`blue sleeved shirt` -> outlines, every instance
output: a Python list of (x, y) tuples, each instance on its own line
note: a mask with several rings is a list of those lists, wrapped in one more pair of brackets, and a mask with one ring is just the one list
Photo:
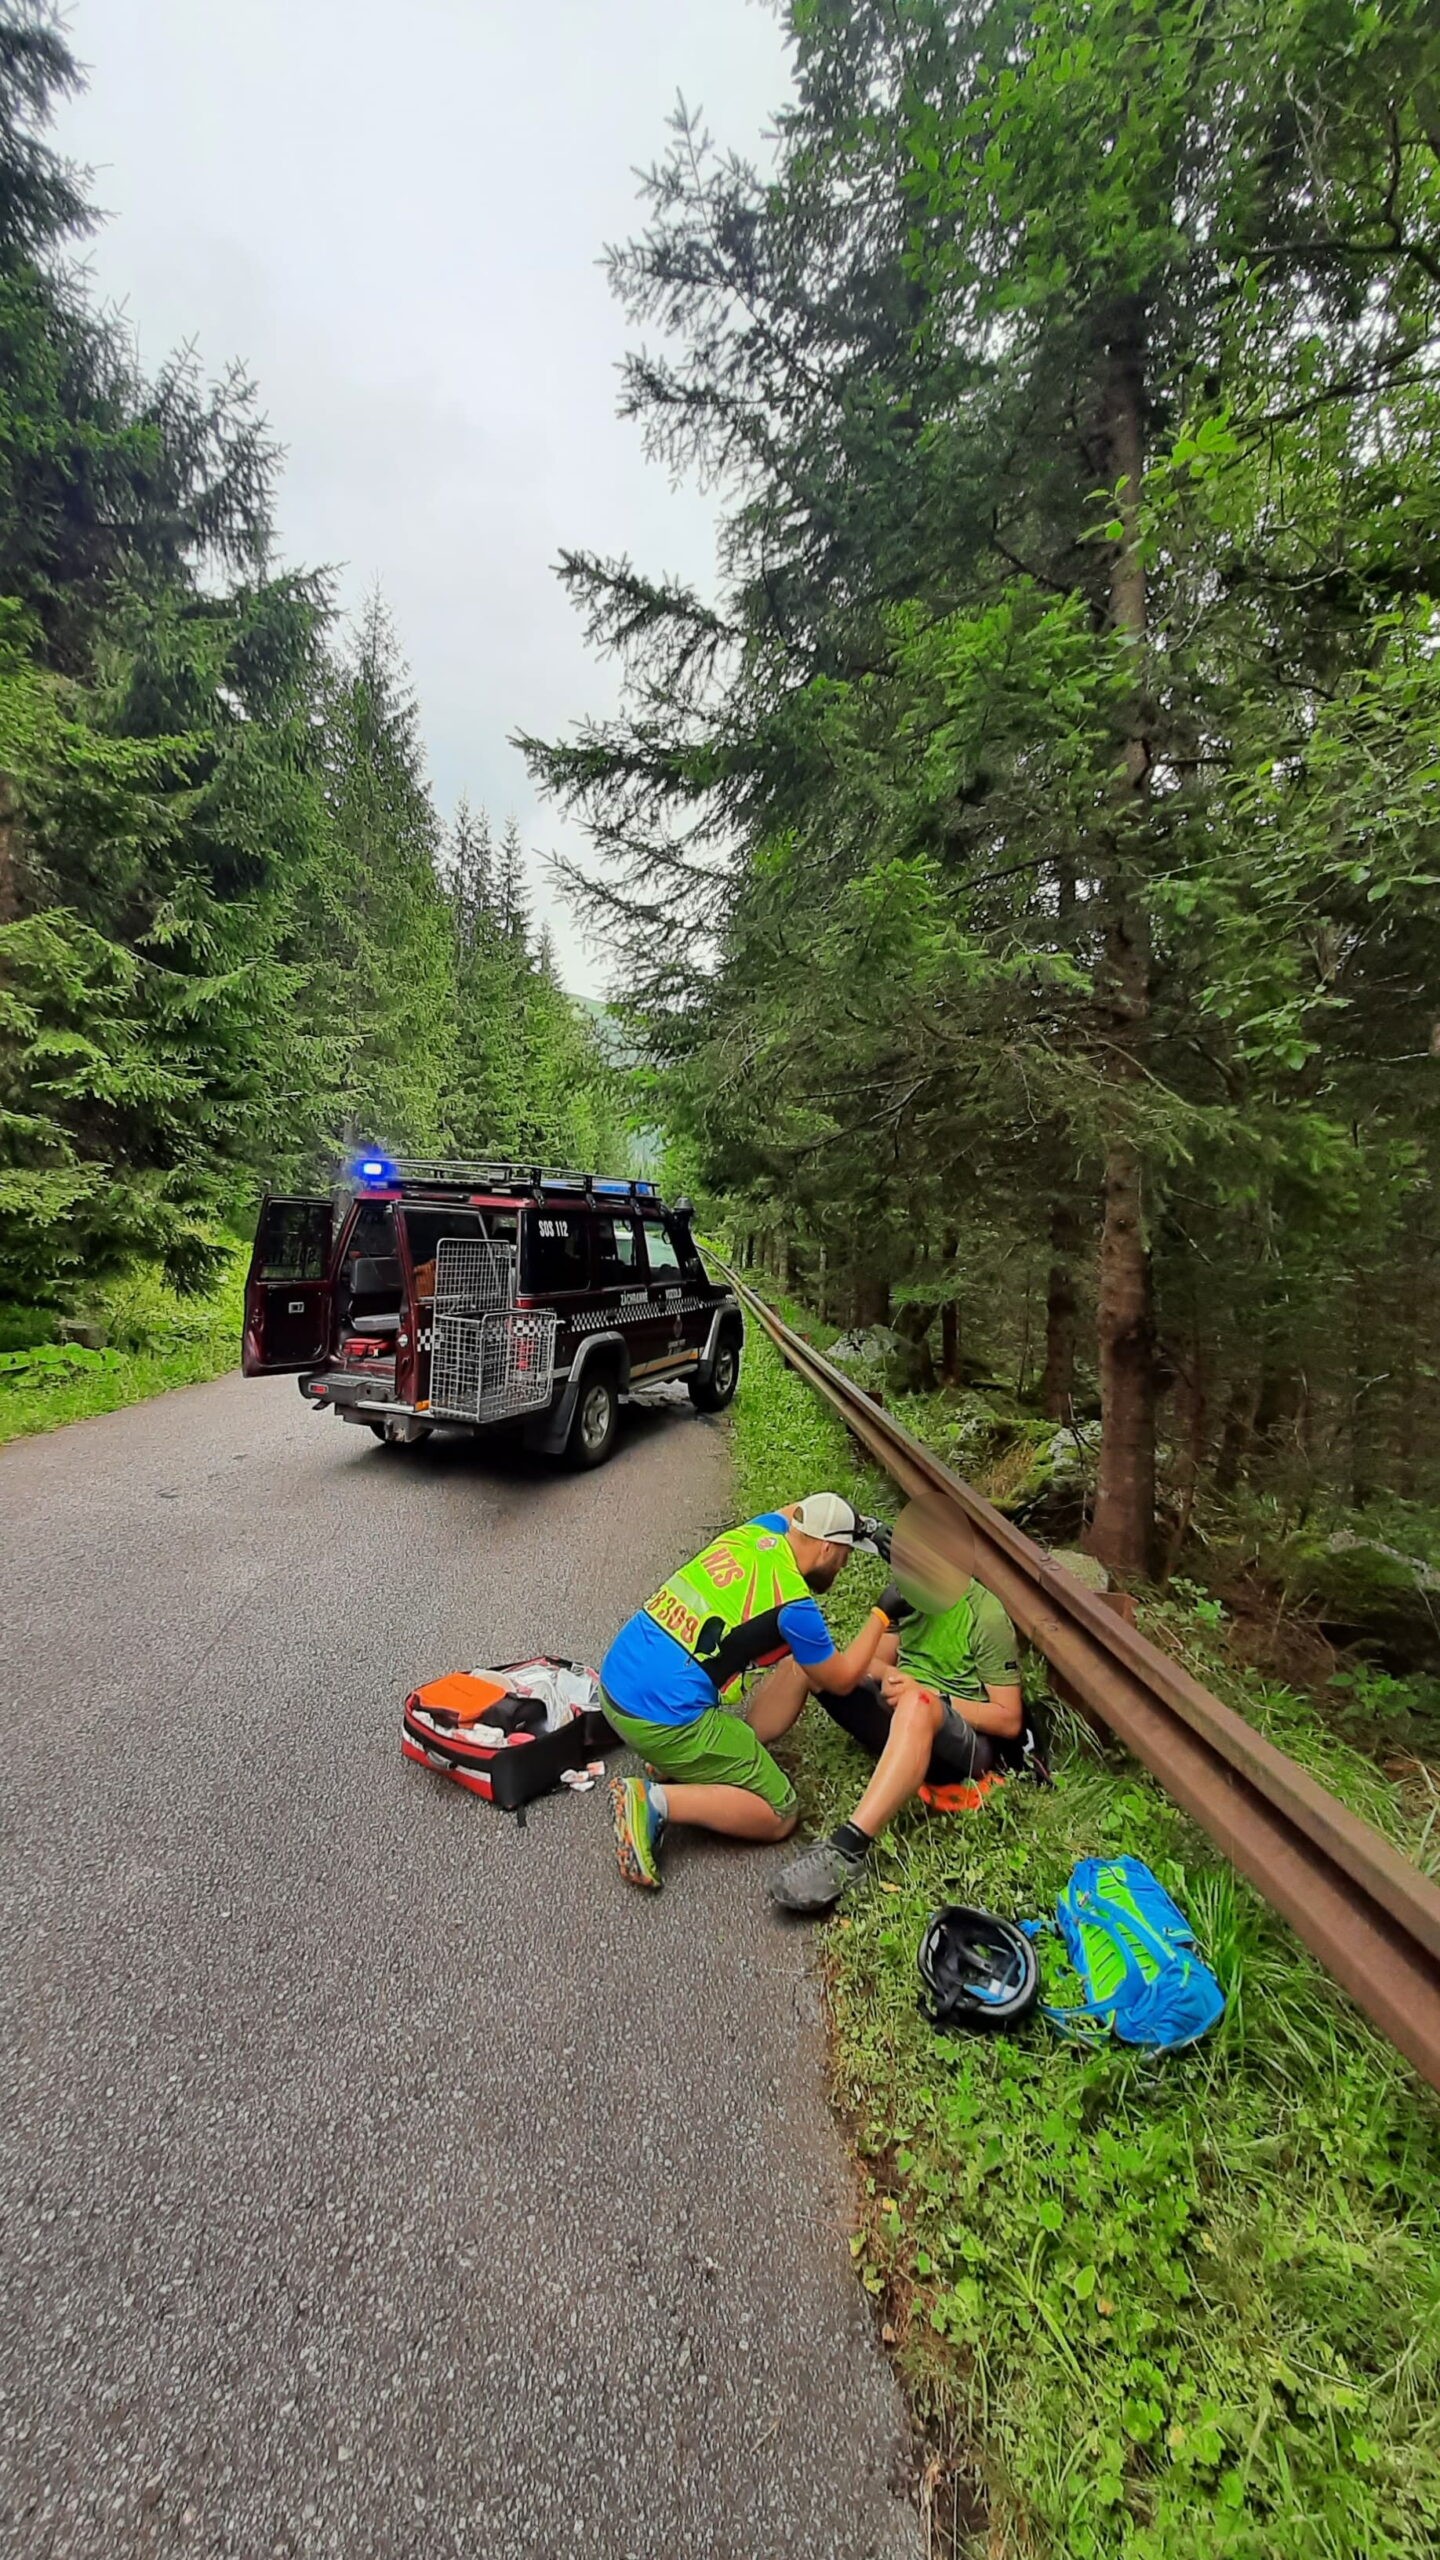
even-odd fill
[[(621, 1712), (648, 1722), (671, 1725), (688, 1723), (716, 1705), (718, 1692), (710, 1674), (642, 1609), (621, 1629), (607, 1652), (599, 1671), (603, 1688)], [(782, 1605), (777, 1618), (780, 1637), (795, 1659), (810, 1668), (829, 1659), (835, 1649), (834, 1640), (816, 1600), (808, 1595)], [(759, 1515), (755, 1524), (783, 1535), (789, 1525), (779, 1513)]]

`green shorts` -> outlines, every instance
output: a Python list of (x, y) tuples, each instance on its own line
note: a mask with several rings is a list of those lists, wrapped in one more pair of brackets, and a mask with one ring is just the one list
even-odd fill
[(781, 1817), (794, 1811), (797, 1797), (792, 1783), (744, 1719), (718, 1708), (704, 1710), (698, 1717), (682, 1724), (656, 1723), (625, 1714), (606, 1695), (603, 1710), (619, 1738), (652, 1767), (660, 1779), (680, 1784), (732, 1786), (756, 1794)]

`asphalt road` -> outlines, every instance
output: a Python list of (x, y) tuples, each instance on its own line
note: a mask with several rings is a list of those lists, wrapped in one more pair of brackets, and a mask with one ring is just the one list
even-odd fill
[(397, 1706), (415, 1677), (544, 1649), (592, 1659), (624, 1612), (729, 1512), (724, 1429), (681, 1411), (632, 1416), (621, 1455), (589, 1478), (453, 1440), (398, 1454), (303, 1408), (291, 1382), (224, 1380), (0, 1452), (3, 1575), (4, 2033), (16, 2066), (0, 2123), (4, 2184), (0, 2541), (11, 2560), (158, 2555), (640, 2560), (918, 2560), (902, 2414), (848, 2264), (843, 2159), (826, 2103), (812, 1945), (766, 1911), (766, 1853), (684, 1843), (660, 1897), (627, 1891), (615, 1872), (604, 1791), (534, 1806), (525, 1829), (401, 1759)]

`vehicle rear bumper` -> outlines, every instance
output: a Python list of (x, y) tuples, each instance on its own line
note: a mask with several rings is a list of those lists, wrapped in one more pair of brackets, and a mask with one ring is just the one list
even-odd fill
[(397, 1396), (389, 1382), (346, 1371), (328, 1370), (302, 1375), (297, 1382), (301, 1395), (318, 1410), (334, 1410), (343, 1420), (364, 1421), (377, 1417), (414, 1416), (417, 1408)]

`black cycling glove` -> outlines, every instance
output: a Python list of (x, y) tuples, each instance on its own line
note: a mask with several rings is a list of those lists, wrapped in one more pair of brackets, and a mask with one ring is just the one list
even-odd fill
[(892, 1581), (882, 1593), (876, 1606), (889, 1620), (892, 1626), (898, 1626), (915, 1614), (913, 1604), (907, 1600), (897, 1584)]

